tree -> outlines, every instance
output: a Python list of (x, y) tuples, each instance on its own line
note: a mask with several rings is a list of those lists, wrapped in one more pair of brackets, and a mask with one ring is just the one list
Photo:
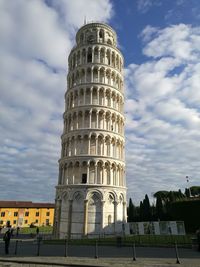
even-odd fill
[(160, 195), (159, 194), (156, 200), (156, 215), (157, 219), (158, 219), (162, 220), (163, 218), (164, 212), (163, 203)]
[(169, 198), (168, 197), (169, 192), (167, 191), (159, 191), (155, 193), (154, 192), (154, 197), (157, 198), (158, 196), (164, 201), (165, 201)]
[(194, 186), (190, 187), (190, 188), (192, 196), (198, 196), (196, 197), (200, 196), (200, 186)]
[(143, 221), (144, 219), (144, 212), (143, 203), (141, 200), (140, 202), (139, 215), (140, 221)]
[(151, 208), (148, 196), (146, 193), (145, 198), (143, 201), (143, 216), (145, 221), (151, 221), (152, 219)]
[(133, 222), (134, 216), (134, 211), (135, 207), (134, 206), (131, 198), (129, 199), (128, 214), (128, 222)]
[(187, 188), (185, 188), (185, 195), (188, 199), (190, 196), (190, 190)]

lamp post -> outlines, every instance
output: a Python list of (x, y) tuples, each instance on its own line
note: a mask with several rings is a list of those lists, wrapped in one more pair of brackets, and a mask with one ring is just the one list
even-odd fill
[(189, 176), (186, 176), (186, 180), (188, 185), (187, 185), (189, 192), (189, 197), (191, 197), (191, 192), (189, 184)]

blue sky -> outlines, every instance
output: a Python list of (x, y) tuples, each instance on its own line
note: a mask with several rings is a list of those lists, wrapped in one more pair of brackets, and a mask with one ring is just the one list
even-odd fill
[(100, 21), (108, 23), (115, 29), (118, 35), (118, 44), (125, 58), (125, 92), (126, 102), (125, 106), (126, 124), (126, 158), (127, 166), (126, 171), (128, 194), (136, 204), (142, 199), (147, 192), (149, 196), (159, 190), (169, 190), (184, 189), (187, 185), (185, 176), (190, 176), (190, 186), (199, 184), (200, 166), (199, 162), (200, 140), (200, 65), (199, 61), (200, 55), (200, 2), (196, 0), (96, 0), (45, 0), (22, 0), (8, 1), (0, 0), (0, 55), (1, 59), (0, 68), (1, 73), (0, 86), (0, 199), (43, 201), (54, 201), (58, 172), (58, 161), (61, 149), (60, 138), (63, 126), (62, 115), (64, 111), (64, 95), (66, 88), (67, 57), (74, 44), (74, 39), (77, 29), (83, 24), (85, 15), (88, 21)]

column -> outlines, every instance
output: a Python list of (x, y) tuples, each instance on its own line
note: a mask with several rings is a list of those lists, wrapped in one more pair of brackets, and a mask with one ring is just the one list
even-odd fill
[(93, 88), (91, 88), (90, 91), (90, 103), (92, 106), (93, 99), (92, 98)]
[(98, 137), (95, 137), (95, 153), (97, 156), (98, 152)]
[(91, 128), (91, 124), (92, 114), (92, 110), (90, 110), (89, 113), (89, 128)]
[(93, 84), (93, 66), (91, 69), (91, 81)]
[(94, 48), (92, 46), (92, 63), (94, 63)]
[[(98, 67), (97, 74), (97, 82), (100, 83), (100, 71)], [(98, 104), (99, 104), (99, 103), (98, 102)]]
[(61, 157), (64, 157), (65, 155), (65, 143), (62, 143)]
[(97, 163), (95, 161), (95, 171), (94, 184), (97, 184)]
[(87, 104), (86, 103), (86, 89), (84, 87), (83, 94), (83, 105)]
[(73, 200), (69, 200), (69, 204), (68, 219), (68, 229), (67, 238), (70, 239), (71, 235), (71, 224), (72, 214), (72, 210)]
[(80, 141), (80, 154), (83, 154), (83, 136), (81, 136)]
[(85, 116), (85, 112), (83, 110), (82, 115), (82, 128), (84, 128), (84, 122)]
[(105, 113), (103, 113), (102, 116), (103, 126), (104, 131), (105, 129)]
[(105, 201), (101, 201), (101, 217), (102, 215), (101, 222), (101, 228), (103, 232), (104, 230), (103, 231), (104, 227), (104, 207)]
[(65, 184), (68, 184), (68, 166), (66, 166), (66, 170), (65, 177), (66, 175)]
[(118, 202), (116, 201), (114, 201), (114, 231), (116, 231), (117, 217), (117, 208)]
[(62, 177), (61, 184), (63, 185), (64, 184), (65, 174), (65, 166), (64, 164), (62, 171)]
[(88, 200), (84, 200), (84, 220), (83, 231), (83, 235), (87, 235), (87, 231), (88, 221)]
[(85, 67), (84, 71), (85, 69), (85, 78), (84, 81), (85, 79), (84, 83), (88, 82), (87, 81), (87, 69)]
[(104, 184), (105, 180), (104, 182), (104, 176), (105, 166), (106, 165), (102, 164), (102, 171), (101, 175), (102, 173), (101, 180), (101, 184)]
[(103, 104), (105, 107), (105, 90), (103, 90)]
[(73, 164), (72, 171), (72, 184), (74, 184), (75, 175), (74, 174), (74, 170), (75, 168)]
[(56, 200), (56, 204), (54, 218), (54, 236), (57, 238), (59, 238), (60, 232), (60, 217), (61, 213), (60, 215), (61, 211), (61, 199), (57, 198)]
[(99, 41), (99, 29), (97, 29), (97, 44)]
[(89, 184), (89, 163), (87, 163), (87, 184)]
[(73, 99), (72, 103), (72, 107), (76, 106), (75, 105), (75, 93), (73, 91), (72, 96), (72, 101)]
[(103, 136), (102, 143), (103, 141), (102, 152), (102, 156), (104, 156), (105, 150), (105, 138)]
[(96, 127), (98, 130), (99, 126), (99, 111), (97, 111), (96, 114)]
[(92, 137), (88, 136), (88, 155), (90, 155), (90, 138)]
[(77, 153), (77, 137), (75, 135), (74, 142), (74, 155), (78, 154)]
[(123, 221), (126, 222), (127, 221), (126, 210), (126, 202), (123, 202)]
[(125, 172), (125, 170), (123, 170), (123, 184), (124, 188), (126, 185)]
[(62, 176), (62, 167), (60, 165), (59, 170), (59, 177), (58, 181), (59, 179), (58, 184), (60, 185), (61, 184)]

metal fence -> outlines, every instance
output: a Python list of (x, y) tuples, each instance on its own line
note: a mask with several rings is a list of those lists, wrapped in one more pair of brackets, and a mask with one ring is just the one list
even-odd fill
[[(83, 242), (81, 239), (82, 244), (77, 240), (62, 240), (44, 239), (40, 236), (33, 240), (25, 239), (21, 239), (11, 240), (9, 248), (9, 254), (13, 256), (50, 256), (73, 257), (106, 258), (118, 258), (132, 258), (133, 261), (135, 261), (139, 258), (174, 258), (177, 264), (180, 262), (180, 258), (195, 258), (199, 257), (199, 253), (196, 248), (192, 250), (191, 243), (187, 248), (182, 245), (181, 246), (175, 242), (170, 244), (170, 246), (150, 246), (143, 244), (143, 245), (138, 242), (137, 243), (133, 241), (132, 243), (124, 238), (120, 237), (114, 238), (110, 240), (110, 243), (104, 239), (88, 240), (88, 244)], [(0, 243), (0, 256), (4, 256), (4, 243), (2, 240)]]

